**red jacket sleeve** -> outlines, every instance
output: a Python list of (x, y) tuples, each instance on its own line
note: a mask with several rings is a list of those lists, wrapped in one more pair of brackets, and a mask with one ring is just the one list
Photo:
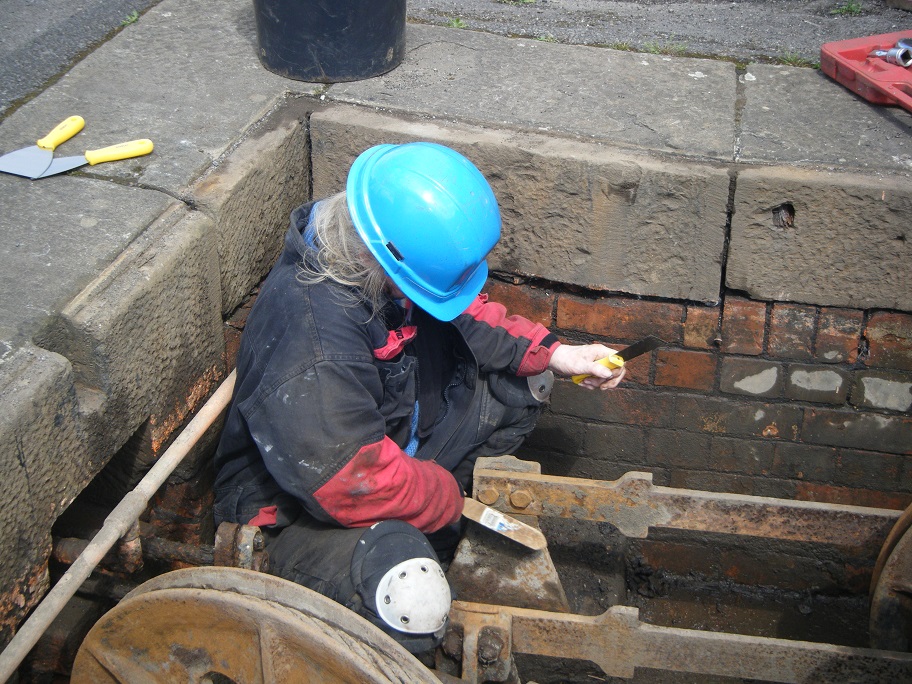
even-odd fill
[(365, 527), (383, 520), (396, 519), (408, 522), (424, 532), (432, 532), (457, 521), (462, 513), (462, 492), (453, 475), (435, 462), (418, 460), (408, 456), (387, 436), (380, 441), (362, 447), (344, 467), (314, 493), (315, 498), (322, 508), (344, 527)]
[(520, 376), (533, 376), (546, 370), (553, 352), (559, 344), (558, 338), (545, 327), (520, 316), (508, 315), (505, 306), (489, 300), (486, 294), (480, 294), (465, 311), (453, 321), (460, 330), (476, 357), (483, 372), (507, 371)]

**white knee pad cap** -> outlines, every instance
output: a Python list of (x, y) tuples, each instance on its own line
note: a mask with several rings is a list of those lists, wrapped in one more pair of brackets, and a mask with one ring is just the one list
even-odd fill
[(441, 567), (435, 560), (428, 558), (412, 558), (396, 565), (384, 574), (378, 585), (376, 596), (377, 612), (386, 623), (398, 631), (409, 633), (434, 633), (445, 625), (451, 602), (451, 592)]

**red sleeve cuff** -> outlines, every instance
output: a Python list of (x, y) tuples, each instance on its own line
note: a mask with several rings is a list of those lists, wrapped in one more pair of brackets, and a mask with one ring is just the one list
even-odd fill
[(409, 457), (387, 436), (380, 441), (364, 446), (355, 455), (337, 474), (315, 492), (315, 499), (327, 513), (345, 527), (364, 527), (383, 520), (397, 519), (410, 523), (423, 532), (432, 532), (458, 520), (462, 511), (462, 494), (458, 484), (450, 472), (432, 461), (422, 461)]
[(555, 349), (561, 344), (557, 337), (545, 329), (545, 336), (539, 343), (531, 345), (524, 355), (517, 372), (517, 376), (527, 377), (537, 375), (548, 369), (551, 357)]

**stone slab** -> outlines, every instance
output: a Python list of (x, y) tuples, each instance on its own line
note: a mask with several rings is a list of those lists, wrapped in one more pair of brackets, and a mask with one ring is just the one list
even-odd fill
[[(727, 285), (756, 299), (861, 309), (876, 308), (912, 310), (912, 237), (908, 223), (912, 212), (912, 186), (902, 179), (846, 173), (821, 172), (783, 167), (749, 169), (738, 173), (726, 274)], [(792, 219), (776, 221), (775, 208), (788, 204), (795, 210)]]
[[(117, 259), (62, 310), (58, 319), (35, 339), (38, 344), (69, 359), (74, 364), (74, 380), (79, 389), (87, 433), (97, 453), (112, 455), (145, 420), (152, 422), (153, 442), (161, 443), (184, 420), (194, 393), (205, 398), (224, 375), (220, 285), (215, 231), (212, 220), (200, 212), (189, 212), (177, 204), (127, 247)], [(191, 385), (198, 382), (203, 389), (193, 393)]]
[(188, 3), (166, 0), (147, 11), (139, 21), (126, 27), (115, 39), (100, 46), (65, 74), (56, 84), (10, 116), (0, 128), (0, 151), (17, 149), (36, 140), (68, 115), (81, 115), (87, 123), (82, 133), (58, 148), (58, 154), (69, 155), (133, 139), (150, 138), (156, 149), (147, 157), (84, 168), (79, 172), (156, 188), (180, 197), (185, 188), (240, 140), (248, 128), (274, 108), (286, 91), (316, 92), (319, 86), (289, 81), (264, 69), (257, 58), (255, 25), (250, 2), (210, 0)]
[(741, 117), (737, 161), (823, 166), (841, 169), (852, 168), (869, 172), (894, 171), (912, 178), (912, 114), (901, 107), (873, 105), (816, 69), (775, 65), (751, 64), (739, 79), (743, 84), (745, 103)]
[(0, 366), (0, 473), (0, 554), (5, 559), (0, 565), (0, 585), (5, 600), (0, 605), (0, 639), (4, 643), (11, 637), (20, 617), (35, 605), (47, 588), (47, 561), (51, 548), (51, 528), (55, 519), (86, 484), (99, 466), (98, 455), (86, 450), (72, 378), (71, 364), (59, 355), (30, 345), (16, 349)]
[(327, 91), (327, 99), (422, 113), (438, 119), (483, 122), (502, 127), (514, 126), (557, 134), (577, 135), (626, 148), (641, 148), (728, 160), (733, 157), (736, 77), (733, 63), (627, 52), (602, 48), (571, 46), (528, 39), (511, 39), (483, 33), (409, 24), (407, 31), (407, 56), (401, 65), (386, 75), (364, 81), (334, 85)]
[(338, 106), (313, 114), (311, 121), (314, 172), (313, 197), (325, 197), (344, 188), (344, 179), (355, 156), (373, 144), (429, 139), (452, 147), (469, 157), (488, 178), (500, 205), (503, 222), (502, 239), (491, 255), (489, 264), (497, 270), (595, 289), (709, 302), (719, 300), (729, 182), (728, 172), (700, 164), (664, 163), (583, 143), (534, 134), (412, 119), (374, 113), (358, 108)]
[(53, 177), (34, 182), (5, 174), (0, 174), (0, 272), (0, 361), (24, 342), (30, 340), (71, 299), (174, 201), (171, 197), (163, 193), (86, 178)]
[(288, 98), (285, 103), (256, 125), (233, 150), (190, 188), (191, 203), (211, 218), (217, 230), (218, 257), (222, 286), (222, 312), (227, 315), (232, 312), (267, 273), (282, 249), (291, 211), (310, 197), (310, 147), (307, 118), (314, 103), (306, 98)]

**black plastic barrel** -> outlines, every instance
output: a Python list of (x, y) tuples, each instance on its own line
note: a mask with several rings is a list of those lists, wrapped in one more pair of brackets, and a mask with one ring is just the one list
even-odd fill
[(406, 0), (253, 0), (257, 28), (260, 60), (269, 71), (297, 80), (326, 83), (358, 80), (386, 73), (401, 63), (405, 50)]

